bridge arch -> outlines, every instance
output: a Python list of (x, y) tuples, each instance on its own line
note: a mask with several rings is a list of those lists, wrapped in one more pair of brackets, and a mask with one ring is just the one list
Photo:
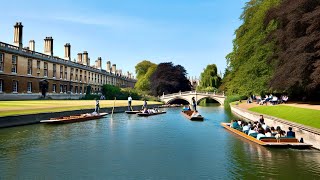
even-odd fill
[(170, 104), (175, 101), (178, 100), (183, 100), (189, 103), (189, 104), (193, 104), (190, 102), (191, 101), (186, 98), (180, 97), (175, 97), (166, 102), (166, 104)]
[(208, 96), (206, 97), (202, 97), (198, 99), (197, 100), (197, 104), (199, 104), (201, 100), (207, 99), (211, 99), (216, 101), (217, 103), (222, 104), (224, 103), (221, 103), (219, 99), (214, 97)]

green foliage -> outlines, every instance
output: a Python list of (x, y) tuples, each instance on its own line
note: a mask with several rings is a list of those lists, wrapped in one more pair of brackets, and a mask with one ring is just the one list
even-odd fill
[(157, 67), (157, 65), (149, 61), (145, 60), (139, 63), (135, 66), (137, 77), (137, 83), (135, 84), (135, 88), (142, 91), (146, 91), (146, 92), (150, 91), (150, 78), (155, 71)]
[(214, 87), (211, 87), (211, 86), (203, 88), (204, 87), (198, 86), (196, 90), (198, 91), (211, 92), (218, 92), (218, 89)]
[(230, 109), (230, 103), (243, 100), (247, 99), (247, 98), (246, 96), (236, 95), (230, 95), (232, 96), (227, 96), (224, 102), (224, 105), (225, 109)]
[(251, 108), (248, 110), (253, 111), (259, 113), (268, 115), (280, 118), (294, 122), (316, 128), (320, 128), (320, 122), (319, 124), (320, 115), (320, 111), (318, 110), (308, 109), (295, 107), (283, 105), (278, 105), (280, 106), (262, 106)]
[(200, 87), (198, 88), (203, 89), (204, 89), (208, 87), (214, 88), (218, 88), (220, 86), (221, 82), (221, 76), (220, 78), (217, 72), (217, 66), (214, 64), (209, 64), (211, 65), (207, 65), (207, 66), (201, 74)]
[(279, 5), (280, 0), (252, 0), (247, 2), (242, 15), (241, 16), (241, 20), (243, 20), (243, 24), (235, 31), (236, 37), (233, 42), (233, 51), (229, 54), (226, 57), (228, 65), (228, 71), (223, 80), (223, 86), (228, 95), (237, 94), (245, 95), (258, 94), (269, 91), (268, 84), (272, 76), (273, 70), (274, 72), (275, 63), (273, 59), (273, 55), (276, 50), (276, 47), (274, 41), (266, 41), (272, 31), (273, 31), (277, 28), (277, 24), (274, 20), (265, 26), (264, 22), (266, 14), (270, 9)]

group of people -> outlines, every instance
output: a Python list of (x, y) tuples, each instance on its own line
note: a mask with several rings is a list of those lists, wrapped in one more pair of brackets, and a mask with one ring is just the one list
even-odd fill
[(286, 132), (283, 130), (282, 130), (280, 126), (278, 126), (275, 128), (273, 127), (269, 127), (269, 126), (265, 124), (263, 115), (260, 115), (260, 117), (259, 121), (252, 122), (248, 122), (238, 119), (240, 120), (232, 120), (230, 127), (237, 129), (245, 133), (250, 136), (257, 138), (259, 140), (263, 137), (274, 137), (278, 139), (281, 137), (295, 137), (295, 132), (292, 131), (292, 127), (289, 127), (288, 131)]
[(260, 97), (262, 96), (257, 96), (253, 95), (247, 99), (247, 103), (253, 103), (254, 100), (256, 100), (256, 103), (260, 105), (264, 105), (265, 104), (267, 105), (269, 103), (273, 105), (277, 104), (286, 103), (288, 100), (288, 96), (284, 95), (282, 95), (279, 99), (278, 97), (271, 94), (268, 96), (269, 95), (265, 95), (265, 98)]

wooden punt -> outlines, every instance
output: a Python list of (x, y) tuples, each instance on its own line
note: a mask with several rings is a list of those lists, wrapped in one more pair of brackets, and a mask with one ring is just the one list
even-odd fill
[(182, 111), (181, 113), (187, 118), (190, 120), (195, 121), (203, 121), (204, 119), (204, 117), (200, 115), (201, 116), (195, 117), (190, 116), (192, 115), (194, 111)]
[(84, 114), (68, 116), (61, 117), (55, 118), (50, 118), (49, 120), (45, 120), (39, 121), (42, 123), (51, 123), (56, 124), (69, 123), (85, 121), (96, 119), (98, 119), (102, 117), (107, 115), (109, 113), (100, 113), (98, 114)]
[(167, 113), (164, 111), (159, 111), (161, 112), (151, 113), (137, 113), (138, 116), (144, 116), (144, 117), (156, 115)]
[(142, 112), (140, 111), (125, 111), (125, 113), (130, 114), (136, 114)]
[(293, 148), (304, 149), (311, 148), (312, 146), (312, 145), (304, 143), (300, 143), (297, 138), (284, 137), (277, 139), (273, 137), (271, 137), (263, 138), (259, 140), (254, 137), (248, 135), (236, 129), (230, 127), (230, 123), (221, 123), (222, 126), (228, 130), (246, 139), (258, 144), (262, 146), (273, 147), (288, 147)]

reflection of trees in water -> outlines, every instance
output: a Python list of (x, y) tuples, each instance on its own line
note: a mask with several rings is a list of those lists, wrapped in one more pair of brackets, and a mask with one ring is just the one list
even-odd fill
[(230, 170), (235, 177), (242, 177), (239, 179), (255, 179), (259, 178), (276, 179), (289, 179), (287, 178), (298, 179), (306, 178), (315, 179), (313, 178), (319, 179), (320, 175), (320, 151), (314, 150), (301, 150), (293, 149), (271, 148), (261, 146), (250, 141), (234, 135), (232, 134), (234, 137), (227, 139), (230, 149), (226, 149), (226, 151), (230, 150), (229, 155), (229, 160), (234, 167)]

